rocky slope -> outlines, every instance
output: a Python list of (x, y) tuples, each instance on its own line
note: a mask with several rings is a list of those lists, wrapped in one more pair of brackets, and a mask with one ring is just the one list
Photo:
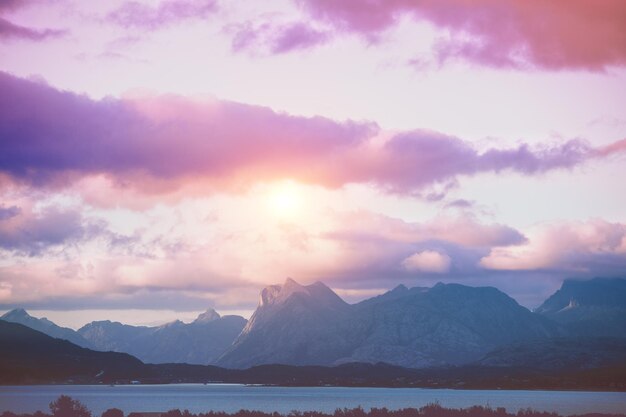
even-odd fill
[(288, 364), (326, 364), (334, 362), (338, 357), (343, 357), (353, 350), (355, 342), (354, 333), (346, 319), (351, 307), (326, 286), (320, 282), (307, 286), (303, 286), (288, 278), (283, 285), (273, 285), (262, 290), (258, 307), (241, 333), (234, 343), (218, 361), (221, 366), (240, 368), (261, 364), (273, 363)]
[(598, 337), (626, 337), (626, 279), (612, 278), (596, 278), (588, 281), (565, 280), (559, 290), (545, 301), (535, 312), (551, 319), (565, 327), (570, 335)]
[(558, 327), (545, 318), (537, 316), (497, 289), (489, 287), (470, 287), (457, 284), (439, 284), (429, 289), (420, 288), (410, 289), (399, 287), (385, 296), (356, 305), (352, 320), (361, 322), (360, 328), (366, 329), (362, 335), (363, 339), (348, 360), (369, 362), (382, 361), (403, 366), (420, 367), (449, 364), (461, 364), (471, 362), (497, 346), (507, 345), (516, 341), (541, 339), (559, 335)]
[(258, 307), (245, 329), (232, 346), (217, 362), (221, 366), (242, 368), (254, 365), (276, 363), (299, 365), (330, 365), (351, 362), (384, 362), (401, 366), (416, 367), (467, 363), (475, 360), (496, 347), (523, 340), (539, 339), (559, 335), (558, 327), (545, 318), (532, 313), (495, 288), (474, 288), (456, 284), (439, 284), (432, 288), (415, 288), (411, 289), (401, 286), (385, 294), (354, 305), (348, 305), (321, 282), (304, 287), (289, 279), (281, 286), (275, 285), (263, 289)]

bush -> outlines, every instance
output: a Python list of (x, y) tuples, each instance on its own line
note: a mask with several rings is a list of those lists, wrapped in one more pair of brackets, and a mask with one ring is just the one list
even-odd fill
[(112, 408), (108, 409), (102, 413), (101, 417), (124, 417), (124, 412), (121, 410), (117, 408)]
[(92, 417), (91, 412), (81, 403), (77, 400), (75, 400), (68, 396), (61, 395), (58, 399), (50, 403), (49, 407), (51, 412), (54, 417)]

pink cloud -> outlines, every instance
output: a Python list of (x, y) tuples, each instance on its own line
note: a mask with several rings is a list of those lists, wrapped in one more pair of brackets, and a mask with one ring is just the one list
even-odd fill
[[(11, 295), (9, 302), (52, 308), (96, 306), (103, 308), (160, 308), (163, 304), (182, 310), (190, 303), (218, 302), (222, 305), (253, 307), (258, 289), (275, 279), (290, 275), (309, 283), (320, 279), (335, 287), (347, 289), (394, 287), (398, 282), (429, 285), (439, 280), (468, 281), (480, 277), (497, 284), (508, 280), (512, 267), (498, 268), (485, 261), (505, 250), (511, 253), (533, 247), (536, 254), (549, 253), (549, 263), (525, 265), (514, 273), (528, 276), (558, 265), (571, 276), (580, 272), (568, 262), (577, 262), (587, 267), (583, 274), (600, 274), (623, 269), (626, 250), (624, 227), (600, 221), (578, 228), (556, 226), (547, 230), (545, 239), (550, 245), (537, 246), (533, 238), (528, 244), (522, 232), (501, 224), (482, 222), (468, 215), (435, 218), (424, 222), (408, 222), (369, 212), (324, 212), (324, 218), (290, 227), (277, 227), (259, 214), (255, 222), (250, 219), (232, 225), (220, 215), (206, 223), (200, 222), (180, 205), (159, 213), (150, 212), (151, 223), (140, 227), (126, 236), (115, 235), (94, 217), (84, 218), (77, 211), (52, 207), (42, 210), (7, 205), (2, 207), (5, 217), (0, 222), (0, 252), (11, 255), (14, 262), (0, 267), (1, 283)], [(507, 284), (522, 292), (526, 285), (536, 285), (521, 278), (517, 284)], [(531, 254), (524, 261), (543, 258)]]
[(52, 29), (44, 29), (40, 30), (14, 24), (6, 19), (0, 18), (0, 39), (21, 39), (35, 41), (40, 41), (52, 38), (56, 38), (64, 35), (68, 32), (64, 30)]
[(0, 12), (7, 10), (9, 11), (17, 9), (25, 6), (30, 2), (26, 0), (3, 0), (0, 4)]
[(451, 262), (450, 257), (437, 251), (431, 251), (427, 250), (425, 251), (417, 252), (402, 261), (402, 266), (409, 271), (438, 273), (445, 273), (449, 271)]
[(263, 179), (288, 176), (292, 173), (299, 177), (313, 179), (323, 159), (357, 145), (378, 131), (374, 124), (349, 122), (339, 123), (320, 117), (306, 118), (277, 113), (269, 109), (223, 101), (199, 102), (175, 96), (165, 96), (134, 100), (109, 99), (94, 101), (83, 96), (55, 90), (51, 87), (1, 74), (0, 85), (4, 93), (0, 98), (0, 105), (5, 109), (0, 116), (0, 169), (11, 177), (35, 185), (50, 185), (67, 182), (77, 177), (104, 173), (119, 179), (123, 183), (152, 179), (167, 188), (173, 181), (179, 185), (185, 177), (202, 177), (230, 180), (232, 176)]
[(217, 0), (201, 0), (197, 1), (181, 0), (164, 0), (155, 7), (147, 5), (137, 1), (128, 1), (124, 3), (118, 8), (108, 14), (106, 20), (127, 28), (138, 28), (150, 30), (154, 30), (182, 21), (192, 19), (202, 19), (213, 13), (217, 10)]
[(20, 214), (21, 212), (21, 208), (15, 205), (10, 206), (0, 205), (0, 221), (7, 220)]
[(276, 35), (271, 50), (274, 53), (282, 53), (298, 49), (307, 49), (325, 42), (328, 38), (327, 33), (315, 29), (303, 23), (296, 23), (280, 28), (280, 31)]
[(475, 202), (464, 199), (456, 199), (454, 200), (449, 202), (445, 204), (444, 208), (449, 208), (468, 209), (474, 207), (474, 203)]
[(336, 229), (332, 234), (332, 238), (352, 240), (353, 239), (369, 239), (393, 241), (404, 243), (426, 241), (444, 241), (467, 247), (488, 247), (518, 245), (526, 241), (525, 236), (512, 227), (496, 223), (490, 224), (484, 224), (467, 214), (456, 216), (439, 216), (430, 221), (421, 223), (413, 223), (370, 212), (358, 212), (340, 216)]
[(378, 127), (374, 123), (338, 122), (320, 117), (299, 117), (273, 111), (267, 108), (217, 100), (201, 101), (170, 95), (124, 100), (109, 98), (99, 101), (0, 73), (0, 105), (4, 110), (0, 115), (0, 172), (5, 180), (38, 187), (62, 187), (90, 177), (104, 177), (117, 188), (138, 190), (146, 194), (172, 193), (183, 187), (198, 190), (225, 186), (240, 187), (259, 181), (272, 181), (286, 178), (336, 188), (351, 183), (368, 183), (390, 192), (414, 194), (435, 184), (453, 184), (458, 176), (507, 171), (533, 175), (557, 169), (569, 169), (602, 154), (580, 139), (535, 148), (525, 144), (511, 148), (478, 150), (467, 141), (435, 132), (418, 130), (397, 134), (389, 138), (381, 138)]
[(299, 0), (298, 3), (311, 13), (315, 18), (329, 22), (341, 30), (366, 34), (374, 35), (392, 26), (396, 23), (399, 16), (411, 10), (412, 1), (400, 0), (381, 1), (377, 0), (364, 2), (356, 0), (350, 0), (339, 2), (331, 0)]
[(444, 184), (442, 193), (437, 193), (427, 198), (437, 201), (444, 197), (446, 190), (454, 186), (455, 177), (462, 175), (473, 175), (485, 172), (494, 172), (509, 171), (529, 175), (540, 174), (551, 170), (572, 168), (584, 162), (593, 156), (594, 150), (589, 144), (580, 140), (570, 140), (563, 143), (532, 147), (525, 143), (513, 148), (503, 149), (493, 148), (480, 152), (468, 142), (452, 136), (425, 130), (417, 130), (398, 134), (379, 146), (372, 146), (360, 149), (358, 153), (347, 157), (347, 163), (337, 164), (339, 172), (335, 175), (344, 178), (344, 182), (368, 182), (373, 183), (386, 190), (397, 193), (413, 193), (433, 184)]
[[(34, 41), (41, 41), (53, 38), (57, 38), (63, 36), (69, 32), (67, 30), (53, 29), (48, 28), (38, 29), (20, 25), (0, 16), (0, 40), (17, 40), (15, 39)], [(0, 3), (0, 15), (6, 12), (10, 12), (31, 6), (36, 2), (29, 0), (2, 0)]]
[(597, 150), (597, 154), (599, 157), (603, 157), (615, 154), (618, 154), (626, 151), (626, 138), (621, 140), (620, 140), (606, 146), (602, 147)]
[(377, 0), (365, 2), (357, 0), (336, 1), (330, 0), (301, 0), (297, 2), (314, 17), (344, 31), (357, 33), (371, 39), (397, 24), (401, 17), (408, 16), (418, 21), (426, 21), (451, 32), (451, 39), (439, 42), (434, 51), (442, 61), (454, 58), (460, 58), (485, 65), (500, 67), (518, 67), (530, 65), (553, 70), (572, 68), (573, 69), (601, 70), (609, 66), (626, 64), (626, 4), (620, 0), (574, 0), (563, 2), (544, 0), (529, 1), (521, 0), (427, 0), (423, 1), (401, 0)]
[(49, 247), (56, 245), (62, 245), (70, 241), (76, 241), (83, 238), (88, 232), (88, 227), (83, 223), (81, 214), (75, 210), (63, 210), (55, 208), (48, 208), (35, 213), (30, 206), (27, 210), (17, 206), (5, 207), (0, 206), (0, 249), (19, 253), (29, 256), (37, 255)]
[(518, 247), (494, 248), (489, 255), (481, 260), (481, 265), (487, 268), (498, 270), (533, 270), (558, 271), (569, 274), (597, 275), (595, 276), (622, 274), (626, 265), (626, 225), (619, 223), (613, 223), (598, 219), (581, 222), (563, 222), (537, 227), (531, 234), (527, 243)]
[(322, 240), (331, 244), (331, 250), (315, 268), (313, 272), (306, 275), (300, 272), (299, 277), (321, 277), (330, 284), (342, 288), (385, 288), (400, 282), (440, 280), (445, 273), (445, 279), (462, 280), (485, 274), (485, 270), (479, 263), (495, 246), (516, 246), (525, 242), (525, 235), (510, 227), (495, 223), (484, 223), (468, 215), (439, 217), (424, 222), (409, 222), (370, 212), (337, 213), (329, 230), (314, 237), (316, 241)]
[(238, 52), (245, 51), (256, 52), (260, 51), (265, 53), (276, 54), (291, 52), (297, 50), (309, 49), (324, 43), (330, 39), (329, 33), (314, 28), (307, 24), (300, 22), (296, 22), (284, 24), (274, 24), (267, 22), (256, 25), (250, 22), (233, 26), (227, 29), (227, 31), (234, 31), (232, 42), (232, 47), (233, 51)]

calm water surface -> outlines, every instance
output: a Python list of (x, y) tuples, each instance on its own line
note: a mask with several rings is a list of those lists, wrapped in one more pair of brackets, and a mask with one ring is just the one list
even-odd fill
[(188, 410), (195, 413), (211, 410), (233, 412), (243, 409), (284, 412), (313, 410), (331, 412), (338, 408), (363, 406), (366, 410), (373, 407), (395, 409), (410, 407), (419, 407), (435, 402), (447, 407), (458, 408), (476, 405), (488, 405), (492, 407), (505, 407), (510, 413), (529, 407), (537, 410), (555, 412), (565, 415), (593, 412), (614, 413), (626, 413), (626, 393), (602, 392), (475, 390), (424, 389), (406, 388), (282, 387), (251, 386), (228, 384), (170, 384), (166, 385), (128, 385), (110, 386), (94, 385), (64, 386), (60, 385), (42, 386), (0, 386), (0, 411), (8, 410), (18, 412), (48, 411), (48, 404), (63, 393), (81, 401), (98, 417), (107, 408), (117, 407), (128, 413), (132, 411), (165, 411), (176, 408)]

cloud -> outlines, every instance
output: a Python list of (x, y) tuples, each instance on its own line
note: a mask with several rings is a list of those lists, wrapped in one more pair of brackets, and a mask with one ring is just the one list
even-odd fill
[(248, 22), (230, 27), (226, 30), (234, 32), (232, 43), (232, 49), (236, 52), (246, 51), (253, 52), (263, 51), (269, 54), (280, 54), (300, 50), (310, 49), (325, 43), (330, 39), (330, 33), (315, 28), (306, 23), (300, 22), (294, 22), (282, 24), (272, 24), (268, 22), (256, 25), (251, 22)]
[(134, 100), (105, 99), (98, 101), (2, 74), (0, 83), (3, 93), (0, 103), (5, 110), (0, 116), (0, 169), (11, 177), (36, 185), (66, 182), (77, 176), (105, 173), (120, 179), (120, 183), (139, 182), (143, 176), (166, 184), (172, 180), (180, 181), (185, 177), (201, 176), (226, 180), (238, 175), (262, 178), (290, 175), (291, 171), (298, 177), (313, 178), (323, 160), (354, 146), (373, 135), (378, 129), (372, 123), (336, 122), (321, 117), (303, 118), (277, 113), (267, 108), (216, 100), (200, 102), (176, 96), (164, 96)]
[[(220, 198), (195, 199), (140, 213), (69, 208), (51, 206), (34, 210), (23, 204), (20, 213), (0, 222), (0, 248), (10, 261), (0, 266), (0, 286), (9, 297), (2, 305), (9, 307), (21, 304), (43, 308), (159, 308), (164, 305), (182, 311), (193, 305), (196, 310), (204, 303), (227, 308), (253, 308), (259, 288), (290, 275), (305, 283), (321, 280), (336, 288), (347, 290), (390, 288), (402, 282), (408, 285), (431, 285), (438, 281), (504, 286), (515, 296), (522, 293), (533, 306), (540, 296), (528, 297), (527, 289), (537, 287), (548, 292), (554, 287), (554, 273), (573, 275), (580, 273), (576, 267), (585, 266), (587, 275), (623, 271), (626, 246), (624, 226), (598, 223), (574, 233), (558, 227), (545, 231), (547, 244), (538, 245), (535, 233), (528, 239), (522, 232), (502, 224), (483, 222), (464, 212), (419, 222), (409, 222), (366, 211), (337, 212), (314, 208), (301, 222), (284, 222), (259, 209), (250, 217), (250, 207), (260, 207), (252, 197), (237, 196), (235, 202), (226, 203)], [(502, 257), (515, 253), (517, 265), (502, 264)], [(116, 228), (104, 221), (109, 214)], [(207, 219), (208, 209), (217, 211)], [(90, 217), (80, 214), (90, 211)]]
[(467, 214), (455, 216), (439, 216), (427, 222), (419, 223), (413, 223), (379, 214), (368, 212), (354, 212), (338, 217), (337, 227), (332, 233), (333, 238), (360, 239), (376, 238), (378, 240), (385, 240), (402, 242), (433, 241), (445, 241), (464, 246), (477, 247), (509, 246), (523, 243), (527, 240), (522, 233), (511, 227), (497, 223), (483, 224), (472, 216)]
[(581, 139), (533, 147), (524, 143), (512, 148), (491, 148), (480, 151), (467, 141), (440, 133), (422, 130), (409, 131), (386, 137), (373, 122), (338, 122), (322, 117), (300, 117), (276, 112), (267, 108), (217, 100), (197, 100), (170, 95), (128, 99), (107, 98), (100, 101), (1, 73), (0, 78), (0, 107), (5, 109), (0, 116), (0, 175), (6, 180), (31, 187), (56, 188), (81, 183), (88, 188), (88, 182), (105, 180), (111, 191), (130, 189), (139, 194), (152, 195), (173, 193), (184, 187), (195, 192), (218, 187), (244, 187), (254, 182), (286, 179), (334, 187), (352, 183), (366, 183), (390, 192), (417, 195), (429, 187), (442, 184), (443, 194), (461, 176), (507, 171), (535, 175), (558, 169), (570, 169), (587, 161), (620, 151), (622, 147), (609, 153), (593, 148)]
[(455, 199), (445, 204), (444, 208), (450, 208), (467, 209), (471, 208), (476, 204), (472, 201), (471, 201), (464, 199)]
[(18, 39), (34, 41), (42, 41), (47, 39), (60, 37), (66, 34), (67, 30), (51, 29), (35, 29), (15, 24), (6, 19), (0, 17), (0, 39)]
[[(309, 213), (306, 221), (285, 224), (260, 209), (251, 217), (249, 207), (259, 207), (250, 200), (239, 196), (236, 203), (221, 204), (219, 197), (199, 201), (186, 202), (141, 213), (138, 226), (137, 213), (128, 218), (117, 209), (110, 212), (111, 223), (104, 222), (108, 215), (103, 211), (84, 208), (82, 212), (90, 212), (90, 216), (80, 215), (78, 210), (53, 206), (35, 211), (22, 204), (22, 214), (0, 221), (0, 250), (11, 261), (0, 265), (0, 277), (12, 294), (10, 302), (57, 309), (61, 305), (88, 308), (99, 294), (109, 294), (96, 304), (103, 308), (157, 308), (169, 297), (168, 306), (185, 308), (185, 300), (197, 307), (205, 299), (214, 305), (253, 308), (258, 290), (268, 284), (291, 275), (304, 282), (324, 281), (337, 288), (389, 288), (401, 280), (409, 284), (436, 275), (440, 279), (447, 258), (448, 270), (446, 276), (459, 280), (483, 270), (477, 264), (496, 245), (516, 244), (525, 240), (519, 231), (497, 224), (484, 224), (466, 215), (413, 223), (365, 212), (330, 213), (322, 208)], [(417, 252), (422, 257), (412, 264), (402, 263)], [(205, 219), (208, 209), (217, 210), (215, 218)]]
[(83, 223), (81, 214), (76, 210), (69, 209), (47, 208), (37, 212), (30, 210), (26, 211), (19, 207), (13, 206), (8, 208), (0, 207), (0, 249), (6, 250), (30, 256), (38, 255), (48, 247), (65, 244), (69, 241), (75, 241), (84, 237), (89, 231), (89, 227)]
[(106, 16), (106, 20), (110, 22), (126, 28), (136, 28), (150, 30), (155, 30), (187, 20), (196, 19), (202, 19), (216, 12), (218, 6), (216, 0), (166, 0), (160, 2), (156, 7), (150, 6), (137, 1), (126, 1), (118, 8), (111, 12)]
[(0, 4), (0, 12), (7, 11), (11, 11), (25, 6), (29, 3), (31, 3), (27, 0), (3, 0)]
[(411, 272), (416, 272), (437, 273), (441, 274), (449, 271), (451, 260), (449, 256), (436, 251), (427, 251), (417, 252), (403, 260), (401, 264), (407, 270)]
[[(79, 297), (68, 295), (60, 295), (36, 299), (23, 298), (23, 294), (19, 294), (21, 301), (16, 300), (17, 294), (12, 298), (3, 296), (3, 287), (0, 281), (0, 309), (9, 309), (17, 307), (36, 310), (40, 309), (65, 311), (70, 310), (99, 309), (125, 309), (152, 310), (150, 309), (181, 311), (193, 311), (204, 310), (211, 306), (226, 306), (219, 302), (219, 293), (212, 296), (205, 296), (199, 291), (196, 295), (192, 292), (184, 292), (168, 289), (144, 289), (126, 293), (114, 293), (114, 294), (95, 292), (95, 294), (84, 294)], [(12, 287), (7, 284), (4, 290), (8, 295)], [(252, 299), (256, 294), (250, 294)], [(251, 307), (246, 304), (246, 308)]]
[(13, 218), (21, 213), (21, 208), (18, 207), (14, 205), (13, 206), (5, 207), (4, 205), (0, 205), (0, 221), (1, 221)]
[[(22, 305), (34, 308), (61, 309), (107, 308), (170, 309), (181, 311), (202, 309), (208, 306), (253, 308), (261, 285), (256, 282), (256, 287), (236, 272), (246, 260), (230, 250), (217, 252), (210, 247), (204, 247), (201, 253), (187, 247), (168, 253), (166, 240), (152, 241), (146, 236), (140, 236), (123, 250), (110, 249), (107, 242), (98, 235), (83, 234), (78, 240), (66, 239), (54, 253), (48, 253), (35, 259), (29, 258), (29, 254), (17, 252), (12, 255), (11, 262), (0, 265), (0, 287), (5, 286), (12, 294), (8, 300), (0, 300), (0, 306), (7, 308)], [(231, 261), (232, 256), (237, 256), (238, 266)], [(152, 253), (148, 256), (138, 253), (145, 250)], [(224, 242), (211, 242), (217, 246)]]
[(532, 231), (526, 244), (517, 247), (495, 248), (485, 257), (481, 261), (481, 265), (487, 268), (497, 270), (530, 271), (528, 270), (557, 272), (563, 274), (589, 276), (616, 275), (623, 275), (626, 265), (626, 225), (619, 223), (612, 223), (602, 220), (590, 220), (585, 222), (561, 222), (553, 224), (538, 226)]
[(484, 274), (484, 269), (479, 263), (482, 258), (488, 255), (493, 247), (518, 245), (526, 240), (522, 233), (510, 227), (498, 224), (485, 224), (466, 214), (452, 217), (440, 216), (424, 222), (409, 222), (379, 214), (361, 211), (337, 214), (330, 230), (316, 237), (329, 243), (331, 248), (313, 274), (340, 288), (386, 288), (400, 282), (408, 283), (428, 279), (434, 274), (438, 276), (445, 272), (445, 278), (457, 281)]
[(6, 282), (0, 281), (0, 303), (3, 302), (10, 302), (11, 297), (12, 293), (12, 286), (11, 284)]
[(527, 175), (539, 174), (556, 169), (571, 168), (592, 157), (592, 149), (587, 143), (579, 140), (570, 140), (560, 144), (532, 148), (527, 144), (522, 144), (516, 147), (507, 149), (490, 149), (480, 152), (469, 143), (458, 138), (431, 131), (417, 130), (395, 135), (381, 147), (372, 150), (372, 155), (367, 155), (364, 161), (355, 162), (350, 168), (352, 173), (345, 173), (348, 178), (351, 174), (357, 182), (373, 182), (392, 191), (404, 193), (419, 189), (431, 184), (448, 182), (460, 175), (473, 175), (483, 172), (499, 172), (507, 170)]
[(359, 34), (371, 40), (376, 38), (384, 31), (395, 26), (405, 17), (418, 21), (427, 22), (451, 34), (448, 38), (439, 40), (433, 51), (442, 62), (452, 59), (463, 59), (483, 65), (499, 67), (520, 67), (533, 66), (551, 70), (571, 69), (602, 70), (609, 66), (621, 66), (626, 64), (626, 33), (623, 29), (626, 24), (626, 4), (620, 0), (575, 0), (564, 2), (556, 2), (549, 0), (526, 1), (522, 0), (481, 0), (469, 2), (464, 0), (429, 0), (423, 1), (401, 0), (370, 1), (348, 0), (339, 2), (331, 0), (297, 0), (298, 4), (315, 19), (328, 24), (340, 31)]
[(57, 38), (65, 35), (69, 32), (66, 30), (45, 28), (43, 29), (37, 29), (19, 25), (12, 22), (1, 16), (4, 12), (10, 12), (33, 5), (36, 1), (28, 0), (2, 0), (0, 3), (0, 40), (4, 39), (8, 40), (21, 39), (19, 40), (41, 41), (53, 38)]
[(599, 157), (603, 157), (621, 153), (626, 151), (626, 138), (621, 140), (620, 140), (606, 146), (597, 149), (597, 154)]

